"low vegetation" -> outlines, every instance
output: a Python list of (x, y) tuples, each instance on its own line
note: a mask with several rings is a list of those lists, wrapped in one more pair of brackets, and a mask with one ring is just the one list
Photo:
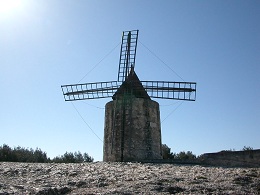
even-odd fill
[(182, 151), (178, 153), (173, 153), (171, 152), (171, 148), (170, 148), (165, 144), (162, 145), (163, 159), (167, 159), (184, 160), (193, 160), (197, 158), (196, 155), (195, 155), (190, 151), (184, 152), (186, 151)]
[(59, 163), (74, 163), (89, 162), (93, 162), (94, 160), (93, 158), (86, 153), (77, 152), (73, 153), (71, 152), (67, 152), (63, 155), (55, 157), (56, 158), (50, 159), (47, 155), (47, 153), (42, 151), (41, 149), (37, 148), (35, 150), (21, 147), (20, 146), (12, 148), (5, 144), (2, 145), (4, 146), (0, 146), (0, 161), (9, 162), (20, 162), (41, 163), (52, 163), (50, 162)]
[[(173, 153), (171, 152), (171, 148), (169, 148), (166, 144), (162, 144), (162, 147), (163, 159), (167, 159), (180, 160), (193, 160), (198, 158), (200, 157), (195, 155), (190, 151), (186, 151), (188, 152), (182, 151), (178, 153)], [(243, 151), (249, 151), (253, 150), (253, 148), (249, 146), (245, 146), (240, 150)], [(224, 150), (221, 152), (230, 152), (235, 151), (235, 149), (232, 149), (228, 150)]]

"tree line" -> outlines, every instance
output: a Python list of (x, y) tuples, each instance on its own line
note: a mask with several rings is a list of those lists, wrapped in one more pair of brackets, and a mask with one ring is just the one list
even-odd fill
[(93, 162), (94, 158), (90, 156), (86, 153), (77, 152), (71, 153), (73, 152), (67, 152), (64, 154), (60, 156), (55, 157), (51, 160), (47, 155), (47, 153), (42, 151), (41, 149), (37, 148), (35, 150), (31, 148), (30, 149), (21, 147), (20, 146), (12, 148), (7, 145), (8, 144), (3, 144), (0, 148), (0, 161), (5, 162), (17, 162), (38, 163), (53, 163), (51, 162), (58, 163), (76, 163), (89, 162)]
[(162, 144), (162, 149), (163, 159), (167, 159), (184, 160), (193, 160), (197, 158), (196, 155), (195, 155), (190, 151), (184, 152), (186, 151), (182, 151), (178, 153), (173, 153), (171, 152), (171, 148), (169, 148), (166, 144)]
[[(162, 144), (162, 147), (163, 159), (167, 159), (184, 160), (193, 160), (199, 158), (199, 156), (194, 155), (191, 151), (187, 151), (187, 152), (182, 151), (178, 153), (173, 153), (171, 152), (171, 148), (169, 148), (166, 144)], [(242, 151), (248, 151), (253, 150), (253, 147), (248, 146), (244, 146), (241, 150)], [(235, 151), (235, 149), (232, 149), (228, 150), (223, 150), (223, 152), (230, 152)]]

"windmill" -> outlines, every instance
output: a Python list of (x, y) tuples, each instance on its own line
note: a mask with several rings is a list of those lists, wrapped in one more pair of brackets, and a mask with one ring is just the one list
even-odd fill
[(195, 101), (196, 97), (196, 82), (190, 82), (156, 81), (140, 81), (134, 70), (135, 66), (136, 52), (138, 36), (138, 30), (123, 31), (121, 46), (117, 81), (101, 82), (79, 84), (65, 85), (61, 86), (65, 101), (70, 101), (92, 99), (105, 98), (112, 97), (113, 100), (106, 104), (105, 117), (105, 122), (103, 156), (103, 161), (132, 161), (154, 159), (162, 159), (161, 138), (160, 115), (159, 108), (159, 104), (150, 98), (154, 98), (178, 100)]

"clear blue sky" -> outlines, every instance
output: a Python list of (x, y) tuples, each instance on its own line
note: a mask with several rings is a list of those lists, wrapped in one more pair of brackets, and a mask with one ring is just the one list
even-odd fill
[[(64, 101), (60, 85), (68, 84), (117, 80), (117, 75), (122, 31), (139, 29), (139, 42), (137, 47), (136, 72), (141, 80), (183, 81), (165, 65), (165, 63), (186, 81), (197, 82), (197, 100), (193, 102), (159, 100), (162, 125), (162, 141), (170, 147), (173, 152), (191, 151), (197, 155), (208, 152), (216, 152), (227, 149), (239, 150), (246, 146), (260, 149), (260, 8), (260, 1), (250, 0), (177, 1), (173, 0), (160, 1), (142, 0), (123, 1), (119, 0), (106, 1), (74, 0), (24, 0), (17, 4), (7, 6), (6, 1), (0, 1), (0, 134), (0, 145), (5, 143), (12, 147), (18, 146), (33, 148), (39, 147), (51, 157), (74, 151), (88, 152), (97, 161), (102, 160), (103, 144), (99, 139), (103, 140), (104, 116), (104, 104), (112, 99), (79, 101), (72, 103)], [(146, 47), (159, 57), (164, 63), (148, 51)], [(75, 110), (74, 105), (82, 117)]]

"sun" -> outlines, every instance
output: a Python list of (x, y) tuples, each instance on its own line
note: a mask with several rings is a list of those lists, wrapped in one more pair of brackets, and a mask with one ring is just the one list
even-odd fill
[(22, 0), (0, 0), (0, 15), (6, 15), (10, 14), (14, 12), (19, 8), (20, 8), (22, 4)]

